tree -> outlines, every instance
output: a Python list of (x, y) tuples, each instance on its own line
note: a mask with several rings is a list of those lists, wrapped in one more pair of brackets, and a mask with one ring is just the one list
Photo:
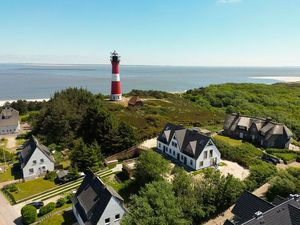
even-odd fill
[(27, 205), (25, 206), (21, 209), (22, 221), (24, 225), (27, 225), (32, 223), (36, 221), (37, 215), (37, 211), (35, 207), (30, 205)]
[(75, 164), (73, 167), (69, 168), (69, 173), (67, 175), (67, 179), (70, 180), (74, 180), (80, 177), (77, 166)]
[(172, 185), (164, 180), (159, 181), (155, 181), (146, 185), (139, 193), (139, 195), (134, 197), (130, 206), (129, 211), (122, 220), (121, 224), (124, 225), (155, 225), (159, 224), (164, 225), (186, 225), (191, 224), (190, 218), (185, 218), (180, 205), (177, 200), (172, 189)]
[(163, 178), (170, 169), (169, 162), (164, 159), (163, 159), (161, 155), (153, 151), (145, 151), (143, 152), (142, 152), (137, 161), (135, 177), (136, 177), (136, 182), (141, 186), (145, 185), (147, 183), (163, 179)]
[(79, 170), (80, 171), (85, 172), (88, 170), (97, 171), (103, 164), (103, 157), (101, 153), (101, 149), (99, 145), (95, 142), (89, 145), (85, 144), (83, 140), (81, 138), (79, 139), (74, 141), (74, 146), (71, 150), (71, 153), (70, 158), (73, 166), (78, 168)]
[(45, 176), (44, 179), (47, 180), (49, 180), (53, 182), (57, 177), (57, 173), (54, 171), (50, 171), (52, 172), (48, 172)]

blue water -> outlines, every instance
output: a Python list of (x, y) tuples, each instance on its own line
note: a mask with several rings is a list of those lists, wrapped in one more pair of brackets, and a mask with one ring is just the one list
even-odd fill
[[(0, 100), (19, 99), (28, 99), (49, 98), (56, 91), (69, 87), (83, 87), (95, 93), (109, 94), (110, 90), (111, 74), (111, 65), (55, 65), (23, 64), (0, 64)], [(268, 76), (291, 77), (300, 77), (300, 68), (249, 68), (193, 67), (152, 66), (127, 66), (121, 65), (120, 72), (123, 92), (128, 92), (133, 89), (142, 89), (147, 90), (151, 89), (175, 92), (215, 84), (230, 82), (241, 82), (264, 83), (271, 84), (279, 81), (268, 79), (254, 79), (250, 77), (263, 77)]]

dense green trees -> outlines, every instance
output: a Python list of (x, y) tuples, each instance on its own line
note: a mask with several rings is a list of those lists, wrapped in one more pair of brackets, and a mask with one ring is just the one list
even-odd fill
[(300, 89), (300, 85), (284, 84), (264, 85), (266, 84), (247, 84), (233, 84), (211, 85), (206, 88), (201, 88), (187, 91), (184, 95), (184, 97), (204, 107), (211, 108), (221, 108), (225, 113), (239, 112), (245, 115), (267, 117), (271, 117), (277, 121), (285, 123), (290, 128), (291, 128), (298, 139), (300, 138), (300, 113), (299, 115), (300, 107), (299, 97)]
[(5, 103), (4, 107), (11, 107), (17, 110), (18, 110), (21, 115), (26, 114), (28, 112), (32, 111), (36, 111), (40, 110), (45, 103), (45, 101), (40, 102), (36, 101), (31, 101), (29, 102), (25, 100), (19, 100), (11, 103)]
[(35, 207), (30, 205), (27, 205), (25, 206), (21, 209), (22, 221), (24, 225), (27, 225), (32, 223), (36, 221), (37, 217), (37, 211)]
[(112, 113), (108, 111), (104, 105), (102, 97), (96, 96), (87, 90), (75, 88), (69, 88), (55, 94), (43, 107), (36, 121), (33, 122), (34, 128), (32, 132), (44, 138), (46, 144), (57, 144), (63, 146), (71, 147), (74, 139), (82, 138), (85, 143), (92, 145), (96, 141), (101, 147), (104, 154), (111, 154), (131, 147), (137, 143), (139, 139), (134, 129), (124, 122), (120, 122)]
[(162, 180), (160, 181), (155, 181), (146, 185), (145, 187), (141, 189), (138, 196), (134, 196), (130, 207), (129, 212), (122, 220), (122, 225), (155, 225), (159, 224), (166, 225), (186, 225), (191, 224), (188, 218), (184, 217), (181, 206), (177, 200), (172, 189), (172, 185), (166, 181)]
[(97, 142), (93, 142), (93, 143), (89, 145), (85, 143), (82, 139), (79, 139), (74, 141), (74, 146), (72, 149), (70, 157), (72, 164), (73, 167), (76, 168), (80, 171), (86, 172), (86, 171), (90, 170), (95, 172), (95, 171), (99, 170), (100, 167), (104, 165), (102, 163), (103, 161), (103, 157), (101, 153), (101, 149)]
[(153, 151), (146, 151), (141, 153), (138, 160), (136, 167), (136, 171), (135, 175), (136, 179), (136, 182), (141, 186), (145, 185), (147, 183), (154, 181), (162, 180), (167, 173), (170, 171), (169, 162), (164, 159), (161, 155)]

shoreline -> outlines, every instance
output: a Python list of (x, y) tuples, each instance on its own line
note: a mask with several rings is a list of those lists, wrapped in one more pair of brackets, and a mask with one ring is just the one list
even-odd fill
[(18, 101), (19, 100), (24, 100), (28, 102), (37, 102), (48, 101), (51, 99), (49, 98), (42, 98), (40, 99), (22, 99), (6, 100), (0, 100), (0, 107), (2, 106), (7, 102), (11, 103), (14, 102)]

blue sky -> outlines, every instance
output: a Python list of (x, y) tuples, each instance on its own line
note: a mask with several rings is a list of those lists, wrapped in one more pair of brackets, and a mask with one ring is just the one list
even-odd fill
[(0, 62), (51, 63), (109, 63), (109, 52), (115, 49), (121, 54), (123, 64), (142, 65), (182, 65), (205, 66), (300, 66), (300, 0), (295, 0), (0, 0)]

